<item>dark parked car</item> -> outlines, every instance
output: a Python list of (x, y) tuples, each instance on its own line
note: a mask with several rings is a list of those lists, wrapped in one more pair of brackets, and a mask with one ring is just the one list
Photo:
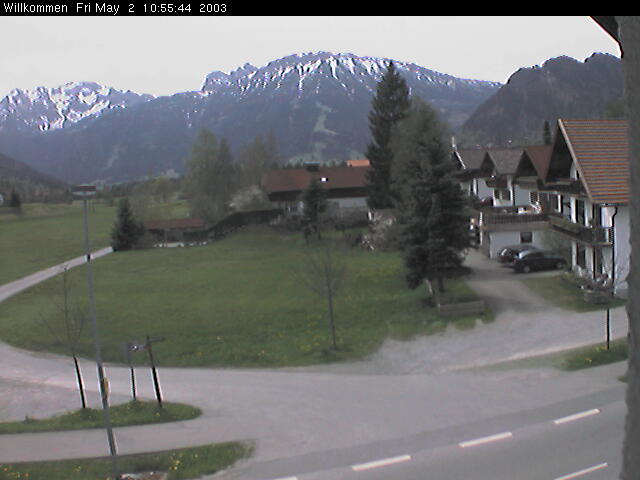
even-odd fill
[(498, 259), (500, 263), (510, 264), (514, 261), (518, 254), (524, 251), (539, 251), (539, 249), (529, 244), (517, 244), (519, 245), (506, 246), (500, 251), (498, 255)]
[(510, 265), (517, 272), (527, 273), (534, 270), (562, 269), (566, 267), (567, 262), (563, 257), (548, 252), (540, 251), (525, 251), (520, 253)]

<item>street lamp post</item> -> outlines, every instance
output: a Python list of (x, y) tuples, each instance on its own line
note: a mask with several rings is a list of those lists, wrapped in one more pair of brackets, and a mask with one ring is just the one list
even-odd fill
[(110, 418), (107, 388), (104, 373), (99, 336), (96, 318), (96, 307), (93, 286), (93, 281), (92, 266), (88, 230), (88, 217), (87, 198), (96, 193), (96, 187), (93, 185), (78, 185), (71, 188), (72, 194), (80, 196), (83, 200), (84, 220), (84, 236), (87, 270), (87, 276), (90, 316), (92, 327), (99, 386), (102, 401), (104, 422), (107, 435), (114, 478), (119, 480), (120, 476), (118, 471), (116, 445)]

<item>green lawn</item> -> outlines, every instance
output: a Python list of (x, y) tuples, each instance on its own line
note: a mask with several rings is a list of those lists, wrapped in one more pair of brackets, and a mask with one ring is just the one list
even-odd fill
[[(350, 249), (348, 282), (334, 303), (339, 351), (335, 352), (328, 348), (330, 344), (326, 302), (303, 287), (293, 273), (300, 265), (305, 247), (301, 234), (286, 234), (258, 227), (242, 231), (210, 245), (201, 247), (147, 250), (115, 253), (94, 262), (94, 276), (99, 325), (105, 360), (122, 362), (119, 344), (129, 340), (143, 340), (146, 335), (165, 338), (164, 342), (155, 345), (154, 354), (159, 365), (186, 366), (277, 366), (306, 365), (362, 357), (375, 351), (387, 336), (403, 339), (440, 331), (451, 321), (440, 318), (434, 308), (424, 304), (424, 289), (410, 291), (405, 286), (403, 265), (398, 253), (370, 252), (359, 249)], [(56, 318), (51, 299), (59, 295), (59, 280), (52, 279), (2, 303), (0, 307), (0, 338), (19, 347), (65, 353), (63, 348), (55, 344), (42, 325), (41, 318)], [(74, 293), (85, 303), (85, 268), (81, 266), (70, 273)], [(81, 347), (82, 354), (90, 358), (93, 351), (89, 337), (85, 335)], [(142, 352), (134, 354), (135, 362), (146, 363), (146, 355)], [(453, 285), (454, 290), (466, 291), (465, 287)]]
[(606, 350), (606, 343), (601, 343), (595, 344), (584, 347), (573, 348), (552, 353), (501, 362), (496, 364), (480, 367), (481, 370), (500, 370), (517, 369), (540, 368), (554, 368), (569, 371), (573, 371), (627, 360), (628, 356), (628, 346), (626, 338), (610, 340), (610, 349)]
[[(84, 237), (83, 206), (82, 201), (77, 200), (70, 204), (22, 204), (23, 215), (17, 216), (0, 209), (0, 252), (0, 285), (20, 278), (79, 256), (85, 253)], [(93, 251), (110, 245), (111, 231), (117, 217), (117, 201), (112, 207), (101, 201), (89, 202), (88, 210), (90, 245)], [(157, 211), (169, 212), (172, 217), (183, 217), (187, 215), (187, 207), (185, 201), (175, 201), (169, 210), (167, 205), (156, 206)]]
[[(122, 456), (118, 456), (118, 465), (120, 473), (132, 473), (154, 471), (160, 471), (169, 472), (169, 480), (193, 479), (212, 474), (229, 467), (239, 460), (248, 457), (254, 449), (251, 445), (235, 442), (229, 442), (154, 453)], [(55, 461), (12, 463), (0, 464), (0, 480), (102, 480), (111, 477), (111, 462), (109, 458)]]
[[(24, 204), (22, 217), (4, 213), (0, 215), (0, 252), (0, 285), (9, 282), (84, 254), (84, 235), (82, 202), (76, 201), (72, 204)], [(93, 250), (108, 246), (110, 242), (110, 232), (116, 217), (116, 208), (100, 204), (91, 205), (89, 216), (90, 243)]]
[(621, 361), (627, 360), (628, 356), (628, 343), (626, 338), (611, 341), (608, 350), (605, 343), (574, 350), (566, 354), (562, 360), (560, 368), (570, 371), (593, 367)]
[[(201, 409), (183, 404), (168, 402), (163, 402), (163, 408), (160, 409), (155, 401), (132, 401), (123, 404), (111, 406), (110, 411), (111, 424), (115, 427), (172, 422), (192, 419), (201, 415)], [(35, 419), (27, 418), (23, 421), (15, 422), (6, 422), (0, 423), (0, 434), (15, 433), (26, 433), (83, 429), (100, 428), (104, 426), (102, 409), (86, 408), (44, 419)]]
[[(559, 307), (576, 312), (586, 312), (606, 309), (606, 305), (591, 304), (584, 301), (583, 296), (583, 291), (578, 287), (576, 283), (571, 281), (564, 275), (556, 275), (558, 276), (546, 277), (528, 278), (521, 281), (535, 292), (550, 302)], [(613, 308), (624, 305), (627, 302), (623, 299), (615, 298), (611, 303), (610, 307)]]

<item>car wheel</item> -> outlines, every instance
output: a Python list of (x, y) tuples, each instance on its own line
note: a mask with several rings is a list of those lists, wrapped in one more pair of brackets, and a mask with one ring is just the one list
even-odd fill
[(525, 273), (529, 273), (531, 270), (530, 266), (526, 265), (522, 267), (522, 272)]
[(557, 262), (556, 267), (559, 270), (564, 268), (565, 264), (562, 262)]

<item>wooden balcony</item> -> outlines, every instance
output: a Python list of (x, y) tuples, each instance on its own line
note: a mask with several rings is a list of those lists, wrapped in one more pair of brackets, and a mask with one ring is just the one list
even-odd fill
[(576, 223), (565, 217), (558, 215), (549, 215), (549, 221), (550, 225), (553, 230), (582, 243), (587, 244), (601, 246), (611, 245), (613, 242), (613, 230), (611, 227), (593, 226), (586, 226)]
[(480, 220), (481, 227), (485, 230), (492, 231), (516, 231), (537, 230), (548, 227), (549, 213), (536, 212), (531, 210), (524, 212), (522, 207), (495, 207), (493, 208), (485, 208), (481, 209)]

